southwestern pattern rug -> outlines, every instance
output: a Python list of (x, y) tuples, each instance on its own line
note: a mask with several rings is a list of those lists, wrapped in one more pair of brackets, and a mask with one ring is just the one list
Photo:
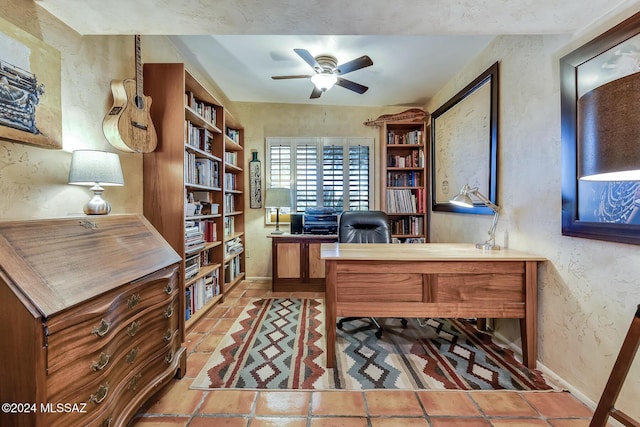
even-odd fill
[(515, 358), (513, 352), (494, 343), (489, 334), (479, 331), (469, 322), (456, 319), (429, 319), (419, 322), (410, 318), (408, 328), (403, 328), (398, 319), (381, 319), (384, 329), (382, 337), (376, 339), (374, 326), (366, 319), (345, 323), (344, 330), (337, 330), (337, 363), (334, 369), (325, 369), (325, 324), (324, 301), (320, 299), (266, 298), (251, 301), (222, 340), (192, 384), (190, 388), (207, 390), (219, 388), (302, 390), (344, 389), (349, 390), (388, 389), (529, 390), (554, 390), (538, 370), (530, 370)]

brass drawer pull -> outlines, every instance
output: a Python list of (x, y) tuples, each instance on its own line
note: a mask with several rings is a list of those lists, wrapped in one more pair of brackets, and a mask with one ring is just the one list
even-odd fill
[(168, 342), (170, 341), (173, 335), (171, 329), (168, 329), (164, 335), (164, 340)]
[(127, 329), (127, 334), (132, 337), (134, 337), (138, 331), (140, 327), (140, 322), (138, 321), (133, 321), (129, 327)]
[(110, 354), (102, 352), (101, 352), (100, 356), (98, 360), (99, 361), (94, 361), (91, 366), (92, 371), (99, 371), (106, 367), (109, 362), (110, 358)]
[(93, 403), (98, 404), (102, 403), (107, 396), (109, 388), (109, 384), (103, 385), (101, 384), (98, 389), (96, 393), (91, 395), (89, 401)]
[(168, 319), (168, 318), (172, 317), (173, 313), (174, 313), (174, 309), (173, 304), (170, 304), (166, 309), (164, 312), (164, 317)]
[(128, 390), (132, 390), (135, 391), (142, 376), (141, 374), (136, 374), (130, 381), (127, 387)]
[(135, 347), (127, 354), (126, 358), (126, 362), (129, 364), (133, 364), (140, 350), (140, 348), (139, 347)]
[(165, 292), (168, 296), (169, 295), (174, 291), (174, 288), (173, 283), (168, 283), (165, 288)]
[(137, 306), (140, 301), (140, 295), (136, 293), (136, 294), (131, 295), (127, 300), (127, 305), (129, 309), (131, 309)]
[(93, 328), (92, 330), (92, 334), (97, 335), (95, 336), (101, 337), (105, 336), (108, 332), (111, 324), (108, 320), (102, 319), (99, 326)]
[(165, 357), (165, 361), (168, 365), (169, 364), (173, 361), (174, 356), (174, 352), (172, 351), (170, 351)]

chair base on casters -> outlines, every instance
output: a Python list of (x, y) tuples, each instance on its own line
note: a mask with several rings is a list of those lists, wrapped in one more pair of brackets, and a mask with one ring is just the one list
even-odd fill
[[(370, 317), (369, 320), (376, 326), (377, 330), (374, 335), (378, 338), (381, 338), (383, 330), (382, 326), (379, 323), (376, 318)], [(362, 317), (347, 317), (345, 318), (341, 318), (337, 323), (337, 328), (341, 330), (343, 329), (343, 322), (347, 322), (355, 320), (362, 319)], [(403, 329), (407, 327), (408, 321), (404, 318), (400, 318)]]

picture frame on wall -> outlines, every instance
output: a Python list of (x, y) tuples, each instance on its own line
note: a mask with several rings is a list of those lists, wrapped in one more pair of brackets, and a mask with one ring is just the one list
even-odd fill
[(52, 149), (62, 149), (61, 79), (61, 57), (59, 51), (0, 17), (0, 139)]
[[(640, 244), (640, 181), (587, 181), (578, 179), (578, 162), (582, 140), (591, 125), (584, 116), (586, 100), (597, 94), (598, 99), (615, 98), (615, 94), (606, 95), (616, 87), (616, 83), (640, 73), (640, 14), (636, 14), (560, 59), (562, 170), (562, 235), (623, 243)], [(610, 112), (613, 117), (622, 117), (630, 112), (628, 108), (614, 101), (603, 108), (620, 110)], [(640, 126), (635, 116), (629, 123), (633, 126)], [(633, 94), (640, 102), (640, 93)]]

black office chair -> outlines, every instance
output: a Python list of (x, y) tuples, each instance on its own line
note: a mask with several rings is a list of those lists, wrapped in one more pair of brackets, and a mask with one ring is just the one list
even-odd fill
[[(391, 234), (388, 217), (386, 213), (381, 211), (345, 211), (340, 216), (338, 222), (338, 241), (342, 243), (392, 243)], [(370, 319), (377, 328), (376, 337), (381, 338), (383, 329), (375, 318), (371, 317)], [(337, 324), (338, 329), (342, 329), (343, 323), (362, 318), (358, 317), (347, 317), (339, 320)], [(407, 319), (401, 319), (402, 326), (406, 327), (407, 323)]]

